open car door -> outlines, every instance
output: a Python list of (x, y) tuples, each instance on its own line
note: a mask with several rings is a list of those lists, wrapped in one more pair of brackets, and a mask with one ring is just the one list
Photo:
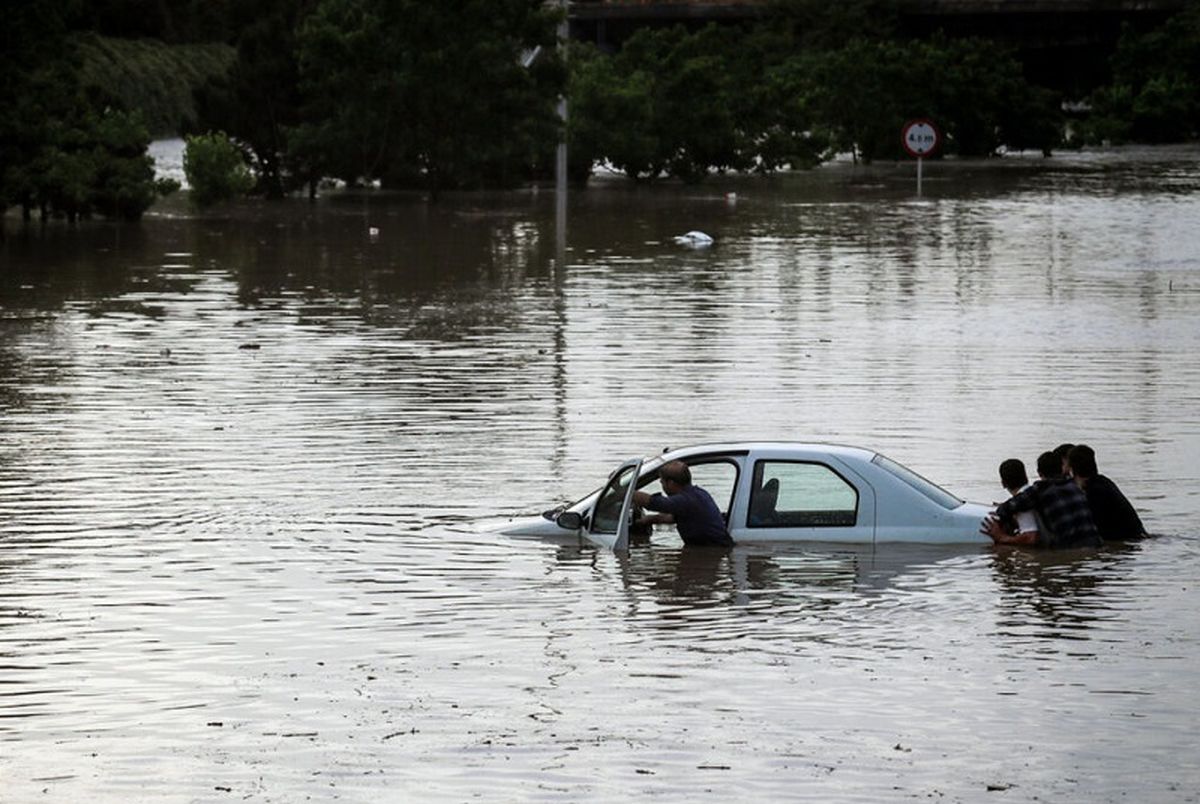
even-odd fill
[(643, 461), (639, 458), (627, 460), (614, 470), (596, 501), (585, 537), (596, 545), (616, 551), (628, 551), (628, 541), (633, 512), (632, 498)]

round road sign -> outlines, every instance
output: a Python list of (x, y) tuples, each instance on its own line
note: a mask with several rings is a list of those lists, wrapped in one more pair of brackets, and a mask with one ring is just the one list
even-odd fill
[(927, 156), (934, 152), (940, 144), (940, 133), (931, 121), (923, 118), (906, 123), (902, 130), (902, 144), (905, 150), (911, 155), (918, 158)]

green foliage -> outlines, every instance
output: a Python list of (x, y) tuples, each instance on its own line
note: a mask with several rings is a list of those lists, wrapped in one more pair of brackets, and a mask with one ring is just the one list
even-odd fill
[(31, 18), (17, 17), (18, 24), (31, 23), (23, 32), (38, 42), (41, 58), (33, 63), (10, 64), (3, 89), (5, 113), (0, 128), (0, 202), (20, 204), (27, 213), (38, 208), (45, 215), (61, 214), (73, 220), (94, 213), (136, 220), (166, 187), (154, 181), (152, 162), (146, 152), (150, 137), (138, 114), (118, 109), (80, 82), (80, 59), (65, 29), (65, 19), (49, 27), (36, 14)]
[(99, 94), (110, 96), (124, 108), (138, 110), (155, 135), (173, 135), (197, 126), (197, 113), (193, 97), (194, 90), (229, 71), (235, 57), (234, 48), (222, 43), (167, 45), (161, 41), (145, 39), (133, 40), (102, 37), (93, 33), (79, 36), (78, 45), (82, 60), (82, 82)]
[[(991, 155), (1003, 148), (1037, 148), (1047, 152), (1058, 144), (1061, 120), (1051, 93), (1029, 85), (1015, 56), (991, 43), (975, 39), (908, 41), (893, 36), (885, 24), (877, 38), (838, 39), (842, 32), (860, 24), (871, 7), (891, 8), (886, 1), (828, 5), (794, 0), (784, 9), (798, 32), (788, 32), (788, 25), (766, 24), (746, 30), (710, 26), (692, 34), (683, 28), (635, 33), (620, 51), (610, 57), (580, 46), (572, 53), (570, 143), (575, 160), (604, 161), (637, 180), (666, 174), (694, 182), (711, 171), (775, 169), (814, 166), (834, 152), (850, 152), (866, 160), (903, 157), (899, 133), (905, 121), (919, 116), (935, 119), (946, 135), (945, 152), (969, 156)], [(572, 173), (580, 176), (586, 166), (576, 161)]]
[(203, 209), (218, 203), (235, 199), (247, 193), (254, 187), (255, 181), (236, 145), (223, 132), (187, 137), (183, 163), (185, 176), (190, 187), (189, 200), (195, 207)]
[(653, 98), (651, 76), (644, 71), (618, 70), (617, 59), (605, 56), (592, 45), (574, 45), (570, 54), (568, 141), (569, 171), (577, 179), (586, 179), (594, 163), (604, 160), (633, 178), (658, 174), (662, 168), (656, 161), (658, 144), (653, 132)]
[(878, 41), (854, 40), (844, 47), (813, 58), (811, 91), (815, 98), (816, 116), (829, 131), (838, 150), (854, 152), (866, 160), (903, 156), (898, 133), (906, 120), (919, 117), (933, 118), (945, 134), (944, 152), (967, 156), (988, 156), (1004, 147), (1049, 150), (1058, 144), (1059, 118), (1052, 95), (1026, 83), (1016, 58), (984, 40), (935, 38), (927, 41)]
[(225, 131), (248, 149), (258, 181), (257, 190), (269, 197), (278, 198), (306, 181), (319, 179), (317, 159), (309, 166), (299, 147), (294, 151), (289, 145), (289, 132), (302, 122), (295, 32), (312, 5), (311, 0), (242, 0), (233, 6), (229, 25), (236, 31), (236, 57), (231, 68), (202, 87), (196, 94), (200, 129)]
[(1140, 35), (1126, 27), (1113, 58), (1113, 82), (1092, 94), (1092, 113), (1082, 127), (1083, 138), (1089, 142), (1111, 141), (1115, 142), (1132, 141), (1155, 143), (1184, 141), (1200, 137), (1200, 2), (1194, 2), (1156, 31)]
[(33, 191), (33, 172), (29, 164), (38, 154), (42, 132), (51, 122), (38, 96), (55, 83), (46, 79), (51, 69), (44, 55), (62, 52), (66, 36), (69, 4), (13, 3), (5, 8), (4, 24), (0, 26), (0, 153), (0, 214), (11, 204), (27, 202)]
[[(712, 171), (774, 170), (785, 164), (800, 166), (816, 163), (825, 144), (811, 133), (810, 103), (795, 78), (795, 63), (781, 59), (782, 50), (770, 32), (762, 28), (750, 32), (711, 25), (693, 34), (681, 27), (636, 33), (616, 55), (606, 58), (593, 48), (579, 47), (571, 55), (569, 144), (574, 159), (603, 160), (635, 179), (652, 178), (664, 174), (692, 182)], [(578, 162), (573, 172), (582, 172)]]
[[(296, 37), (305, 118), (290, 138), (295, 151), (323, 167), (323, 171), (348, 181), (379, 179), (394, 184), (418, 181), (430, 188), (482, 185), (510, 185), (528, 177), (531, 167), (548, 160), (558, 133), (553, 102), (564, 77), (555, 49), (556, 12), (538, 0), (449, 0), (436, 4), (415, 0), (321, 0), (303, 22)], [(542, 55), (526, 68), (523, 57), (538, 49)]]
[(72, 219), (96, 213), (113, 218), (137, 220), (169, 186), (155, 182), (152, 160), (146, 153), (149, 137), (137, 114), (107, 108), (100, 111), (88, 110), (80, 117), (55, 127), (47, 143), (32, 164), (34, 169), (31, 180), (33, 200), (53, 213), (61, 213)]

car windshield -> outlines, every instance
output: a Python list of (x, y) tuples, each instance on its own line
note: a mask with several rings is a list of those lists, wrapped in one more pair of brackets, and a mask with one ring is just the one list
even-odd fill
[[(659, 456), (646, 459), (638, 478), (638, 489), (657, 479), (657, 469), (663, 462)], [(572, 510), (596, 496), (604, 487), (594, 489), (582, 497), (551, 510), (556, 513), (565, 510)], [(554, 518), (549, 516), (546, 518)]]
[(957, 508), (964, 502), (939, 486), (927, 480), (906, 467), (882, 455), (877, 455), (872, 459), (873, 463), (892, 474), (929, 499), (944, 508), (951, 510)]

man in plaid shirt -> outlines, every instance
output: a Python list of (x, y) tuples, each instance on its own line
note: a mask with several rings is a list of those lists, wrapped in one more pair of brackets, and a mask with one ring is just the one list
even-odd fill
[[(1025, 545), (1052, 548), (1098, 547), (1101, 542), (1086, 495), (1071, 478), (1063, 475), (1061, 459), (1053, 452), (1046, 452), (1038, 457), (1037, 466), (1039, 480), (999, 505), (993, 515), (983, 520), (981, 532), (991, 537), (996, 544)], [(1014, 534), (1007, 525), (1017, 511), (1036, 511), (1043, 526), (1036, 534)]]

